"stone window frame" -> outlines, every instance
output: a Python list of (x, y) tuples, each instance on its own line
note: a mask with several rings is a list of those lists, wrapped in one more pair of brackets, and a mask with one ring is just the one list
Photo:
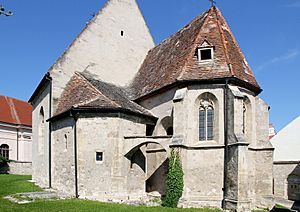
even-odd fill
[[(204, 99), (200, 100), (199, 115), (199, 141), (213, 141), (214, 139), (214, 115), (214, 106), (212, 101), (208, 100), (202, 100)], [(202, 129), (204, 129), (204, 134), (202, 138), (201, 133)], [(210, 116), (212, 116), (212, 120), (210, 121), (209, 115)], [(209, 114), (210, 110), (213, 113)], [(203, 127), (200, 126), (202, 125)], [(203, 114), (203, 118), (202, 116)]]
[(252, 111), (252, 107), (251, 100), (246, 96), (245, 95), (243, 99), (242, 114), (243, 114), (242, 121), (242, 134), (244, 135), (246, 142), (248, 142), (250, 143), (252, 138), (252, 134), (251, 134), (253, 129), (252, 124), (252, 115), (251, 117)]
[[(214, 143), (215, 144), (219, 144), (220, 142), (219, 122), (220, 117), (219, 110), (219, 101), (215, 94), (209, 91), (205, 91), (198, 96), (195, 102), (195, 120), (197, 124), (197, 138), (195, 137), (198, 141), (200, 145), (205, 145), (206, 143), (210, 143), (210, 144)], [(200, 102), (206, 101), (210, 102), (209, 104), (211, 105), (214, 110), (213, 125), (213, 139), (209, 140), (205, 139), (206, 140), (200, 140), (200, 119), (199, 121), (200, 115), (200, 108), (202, 103)]]
[(39, 155), (43, 155), (44, 153), (44, 148), (45, 144), (44, 146), (45, 138), (45, 115), (43, 106), (42, 105), (39, 112), (38, 127), (38, 141), (37, 146), (38, 144), (38, 153)]

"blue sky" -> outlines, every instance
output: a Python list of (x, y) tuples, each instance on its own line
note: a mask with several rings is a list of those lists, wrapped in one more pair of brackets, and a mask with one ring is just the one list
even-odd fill
[[(233, 0), (217, 1), (217, 5), (225, 17), (256, 76), (258, 81), (263, 89), (261, 96), (270, 106), (270, 119), (278, 131), (300, 114), (300, 0), (253, 0), (249, 1)], [(1, 4), (14, 12), (14, 16), (10, 17), (0, 16), (0, 59), (0, 71), (1, 75), (0, 82), (0, 94), (18, 98), (27, 101), (41, 79), (48, 69), (79, 33), (92, 16), (105, 4), (106, 0), (51, 0), (46, 1), (34, 0), (0, 0)], [(155, 41), (157, 44), (190, 22), (193, 18), (209, 8), (211, 3), (207, 0), (137, 0)]]

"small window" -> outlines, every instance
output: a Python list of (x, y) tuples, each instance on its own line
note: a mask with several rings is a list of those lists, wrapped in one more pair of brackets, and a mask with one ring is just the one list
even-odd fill
[(205, 61), (212, 60), (213, 58), (213, 48), (200, 48), (199, 47), (198, 52), (199, 61)]
[(9, 146), (6, 144), (2, 144), (0, 147), (0, 155), (6, 159), (9, 160)]
[(121, 36), (124, 36), (124, 32), (125, 31), (121, 30)]
[(96, 161), (103, 161), (103, 152), (96, 152)]

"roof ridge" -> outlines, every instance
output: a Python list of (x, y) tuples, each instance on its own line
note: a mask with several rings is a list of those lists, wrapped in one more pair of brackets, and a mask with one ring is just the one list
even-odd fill
[[(115, 106), (120, 107), (121, 107), (120, 105), (113, 100), (112, 100), (106, 95), (93, 85), (85, 76), (78, 72), (75, 72), (75, 74), (81, 78), (90, 86), (96, 91), (98, 92), (98, 94), (103, 96), (107, 99), (111, 101)], [(89, 100), (83, 103), (77, 104), (77, 106), (84, 106), (84, 105), (95, 101), (100, 98), (100, 96), (96, 96), (98, 97)]]
[[(221, 36), (221, 40), (223, 45), (224, 51), (224, 52), (226, 59), (229, 70), (232, 75), (233, 77), (234, 75), (234, 74), (231, 67), (231, 62), (229, 57), (228, 54), (227, 45), (226, 47), (225, 38), (223, 32), (221, 28), (220, 19), (218, 18), (220, 18), (216, 7), (213, 7), (214, 12), (215, 12), (218, 28), (219, 32)], [(231, 31), (230, 32), (232, 35)], [(228, 26), (227, 27), (228, 29)]]
[[(210, 9), (206, 11), (199, 16), (196, 17), (193, 21), (189, 23), (189, 25), (192, 25), (194, 22), (195, 21), (201, 18), (203, 18), (204, 19), (201, 27), (200, 28), (200, 29), (195, 39), (195, 41), (198, 41), (199, 37), (201, 37), (201, 29), (207, 20), (207, 18), (212, 9), (211, 7)], [(190, 61), (186, 60), (182, 68), (181, 72), (177, 78), (178, 79), (180, 79), (182, 77), (186, 70), (187, 65), (189, 62)], [(194, 49), (191, 49), (191, 50), (190, 54), (193, 55), (194, 53)]]
[[(230, 34), (233, 39), (234, 44), (238, 49), (239, 53), (242, 54), (243, 57), (245, 61), (244, 62), (247, 67), (248, 68), (250, 72), (247, 71), (245, 72), (244, 73), (253, 77), (255, 77), (253, 72), (247, 61), (245, 56), (236, 39), (235, 36), (234, 36), (232, 31), (227, 22), (221, 14), (220, 16), (221, 12), (221, 11), (217, 9), (216, 8), (217, 19), (219, 24), (219, 19), (222, 19), (224, 24), (226, 25), (226, 29), (228, 30)], [(231, 71), (232, 71), (231, 67), (230, 70)], [(235, 76), (234, 73), (233, 76)], [(227, 47), (226, 48), (227, 50)], [(228, 52), (227, 53), (228, 55)]]
[(148, 53), (159, 47), (164, 44), (168, 42), (179, 33), (180, 33), (191, 26), (193, 23), (194, 22), (199, 19), (203, 18), (204, 15), (210, 11), (208, 10), (199, 15), (195, 17), (192, 21), (185, 25), (177, 31), (169, 36), (169, 37), (166, 38), (161, 42), (157, 45), (151, 49), (150, 49)]
[(20, 120), (17, 113), (14, 102), (13, 102), (12, 98), (5, 97), (9, 106), (11, 113), (12, 117), (15, 119), (18, 124), (20, 124)]

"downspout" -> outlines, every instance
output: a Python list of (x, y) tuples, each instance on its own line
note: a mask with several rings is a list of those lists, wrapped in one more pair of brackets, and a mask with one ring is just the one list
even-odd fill
[(74, 175), (75, 185), (75, 197), (77, 198), (79, 197), (78, 192), (78, 170), (77, 153), (77, 118), (73, 110), (71, 112), (71, 116), (72, 116), (74, 120), (73, 135), (74, 133), (73, 139), (74, 137), (73, 145), (74, 143), (74, 166), (75, 168), (74, 173), (75, 177)]
[(224, 89), (224, 170), (223, 189), (223, 207), (224, 211), (226, 209), (225, 205), (226, 201), (226, 197), (227, 191), (228, 190), (226, 180), (227, 182), (227, 174), (228, 176), (227, 169), (228, 150), (228, 79), (226, 79)]
[[(52, 156), (51, 153), (51, 148), (52, 150), (51, 145), (52, 144), (51, 137), (52, 139), (51, 134), (52, 131), (51, 126), (51, 120), (49, 123), (49, 135), (48, 133), (49, 137), (49, 188), (53, 187), (52, 186), (52, 179), (51, 168), (52, 170), (51, 161)], [(50, 83), (50, 87), (49, 102), (49, 118), (53, 117), (52, 116), (52, 78), (48, 76), (47, 79), (48, 79)]]
[(17, 143), (17, 161), (19, 161), (19, 125), (17, 128), (17, 141), (16, 139)]

